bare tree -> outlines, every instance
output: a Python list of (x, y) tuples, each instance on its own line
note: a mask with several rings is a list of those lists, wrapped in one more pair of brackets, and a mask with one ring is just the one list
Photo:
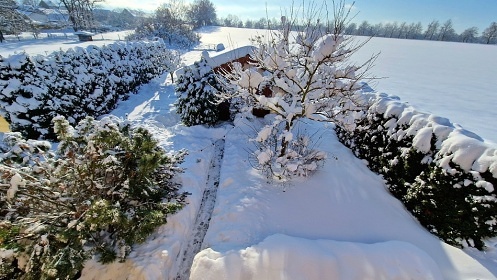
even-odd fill
[(478, 29), (477, 27), (472, 27), (463, 31), (460, 36), (461, 41), (465, 43), (471, 43), (477, 41)]
[(407, 29), (405, 38), (408, 39), (414, 39), (419, 37), (422, 31), (422, 26), (421, 22), (417, 22), (419, 23), (410, 23)]
[(408, 29), (408, 25), (407, 22), (402, 22), (399, 27), (398, 32), (397, 38), (406, 38), (407, 36)]
[(158, 37), (164, 39), (169, 44), (184, 47), (189, 47), (198, 42), (200, 38), (198, 34), (194, 32), (191, 26), (185, 23), (186, 14), (187, 8), (183, 1), (179, 0), (169, 0), (168, 2), (164, 3), (157, 8), (153, 16), (142, 20), (137, 27), (134, 34), (128, 37), (128, 39), (133, 39), (154, 38)]
[(379, 23), (372, 26), (372, 35), (375, 36), (380, 37), (384, 37), (385, 35), (384, 33), (385, 29), (383, 25), (383, 23)]
[(357, 30), (357, 24), (355, 23), (350, 23), (346, 28), (344, 32), (344, 33), (348, 35), (352, 35), (356, 34)]
[(433, 21), (429, 23), (426, 30), (424, 34), (424, 39), (431, 40), (433, 40), (438, 31), (438, 29), (440, 25), (439, 21), (435, 20), (433, 20)]
[(73, 25), (74, 31), (87, 30), (95, 30), (96, 26), (95, 21), (93, 15), (93, 11), (96, 5), (105, 1), (106, 0), (60, 0), (67, 10), (69, 14), (69, 19)]
[(248, 19), (245, 21), (244, 27), (247, 28), (253, 28), (254, 26), (254, 22), (252, 20)]
[(368, 21), (363, 21), (359, 26), (357, 29), (357, 35), (361, 35), (368, 36), (373, 34), (370, 34), (371, 26)]
[(453, 20), (449, 19), (440, 27), (438, 36), (438, 40), (442, 41), (446, 41), (451, 40), (453, 39), (456, 33), (453, 27), (452, 21)]
[(399, 27), (397, 22), (392, 22), (394, 23), (387, 23), (384, 28), (385, 28), (385, 36), (389, 38), (393, 38), (394, 34), (398, 33)]
[(486, 44), (490, 44), (496, 41), (497, 39), (497, 22), (492, 22), (489, 27), (488, 27), (483, 31), (482, 36), (483, 39)]
[(236, 27), (238, 26), (240, 21), (241, 21), (237, 15), (229, 14), (223, 19), (223, 21), (222, 22), (224, 26), (231, 27)]
[(195, 0), (188, 9), (187, 14), (188, 21), (193, 24), (195, 28), (208, 25), (213, 25), (216, 21), (217, 16), (216, 14), (216, 10), (213, 4), (210, 0)]

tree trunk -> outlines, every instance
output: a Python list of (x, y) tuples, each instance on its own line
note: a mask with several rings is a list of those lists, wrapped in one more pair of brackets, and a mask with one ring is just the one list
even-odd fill
[[(285, 139), (287, 138), (285, 137), (283, 137), (281, 141), (281, 151), (279, 157), (282, 157), (286, 155), (289, 144), (289, 141)], [(295, 118), (294, 116), (289, 122), (287, 119), (285, 127), (285, 132), (291, 132), (293, 126), (293, 122)]]

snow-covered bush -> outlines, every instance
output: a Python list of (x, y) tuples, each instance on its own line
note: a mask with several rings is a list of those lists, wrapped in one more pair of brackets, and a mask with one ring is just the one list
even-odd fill
[(152, 17), (142, 19), (138, 26), (133, 34), (127, 36), (127, 40), (137, 40), (161, 38), (170, 46), (173, 46), (183, 48), (188, 48), (200, 42), (200, 35), (193, 31), (193, 26), (185, 23), (182, 14), (186, 12), (186, 7), (182, 7), (181, 1), (171, 1), (173, 2), (163, 4), (158, 7)]
[(370, 169), (382, 175), (386, 181), (392, 194), (404, 203), (409, 211), (431, 232), (450, 244), (462, 246), (467, 245), (483, 250), (485, 238), (497, 236), (497, 194), (494, 188), (497, 186), (497, 149), (485, 143), (477, 136), (452, 124), (446, 119), (418, 112), (395, 98), (384, 95), (365, 94), (372, 101), (372, 106), (352, 124), (337, 126), (337, 133), (341, 141), (353, 150), (357, 157), (367, 160)]
[(30, 57), (23, 53), (5, 58), (0, 58), (0, 109), (0, 113), (4, 115), (11, 125), (11, 130), (21, 132), (27, 137), (33, 139), (41, 137), (49, 139), (55, 137), (51, 128), (51, 119), (57, 115), (65, 116), (73, 126), (87, 116), (99, 116), (107, 113), (114, 109), (118, 101), (126, 99), (129, 94), (136, 91), (138, 87), (166, 71), (173, 72), (178, 67), (177, 58), (179, 53), (168, 50), (162, 42), (146, 43), (139, 43), (117, 43), (101, 47), (90, 46), (85, 49), (78, 48), (54, 52), (46, 56), (40, 56)]
[(42, 141), (24, 140), (19, 133), (5, 134), (0, 157), (1, 222), (0, 229), (0, 279), (74, 279), (83, 266), (84, 261), (95, 256), (103, 263), (125, 259), (134, 244), (144, 241), (155, 228), (166, 223), (166, 217), (182, 208), (185, 203), (185, 195), (178, 192), (179, 185), (173, 176), (182, 171), (178, 166), (187, 152), (167, 154), (147, 130), (140, 128), (133, 128), (115, 118), (107, 117), (98, 122), (88, 117), (72, 128), (64, 117), (55, 117), (55, 133), (60, 141), (57, 151), (49, 151), (50, 143)]
[[(269, 179), (276, 179), (279, 181), (285, 181), (297, 177), (304, 177), (308, 176), (317, 170), (319, 166), (326, 158), (327, 154), (314, 148), (316, 144), (314, 139), (303, 129), (298, 128), (296, 134), (285, 134), (281, 133), (285, 124), (280, 115), (275, 117), (281, 121), (275, 120), (261, 129), (256, 138), (252, 140), (258, 148), (251, 153), (252, 158), (252, 165), (259, 170)], [(278, 150), (279, 144), (282, 140), (282, 137), (287, 137), (296, 138), (289, 141), (288, 150), (284, 157), (279, 156)]]
[(176, 104), (177, 112), (180, 116), (183, 123), (188, 126), (199, 125), (199, 124), (214, 125), (219, 121), (219, 105), (221, 102), (219, 95), (225, 91), (223, 84), (219, 82), (217, 77), (212, 68), (203, 56), (200, 61), (196, 62), (191, 66), (184, 67), (182, 73), (178, 78), (176, 84), (176, 91), (178, 98)]
[[(277, 170), (281, 164), (290, 164), (291, 168), (295, 167), (291, 161), (307, 158), (308, 154), (298, 154), (297, 150), (290, 148), (296, 145), (299, 137), (293, 137), (295, 123), (302, 118), (327, 122), (336, 121), (335, 115), (343, 111), (360, 109), (361, 105), (356, 98), (356, 92), (362, 88), (360, 83), (374, 58), (361, 65), (356, 66), (349, 59), (363, 44), (354, 44), (351, 37), (344, 36), (342, 31), (348, 16), (346, 5), (342, 2), (334, 7), (335, 21), (326, 26), (320, 24), (320, 15), (326, 14), (326, 6), (323, 2), (322, 10), (312, 10), (302, 15), (302, 20), (297, 24), (297, 19), (285, 19), (282, 23), (283, 28), (278, 31), (268, 31), (270, 36), (260, 36), (253, 39), (258, 49), (253, 53), (254, 67), (243, 67), (239, 64), (235, 64), (232, 71), (225, 74), (231, 82), (237, 95), (249, 101), (255, 100), (255, 107), (267, 109), (279, 116), (272, 125), (263, 129), (260, 134), (265, 134), (268, 130), (278, 140), (274, 143), (271, 163), (275, 166), (269, 170)], [(272, 174), (278, 179), (285, 179), (284, 174)], [(325, 157), (317, 156), (313, 159), (320, 162)], [(304, 170), (297, 170), (297, 174), (309, 174)], [(262, 135), (259, 135), (258, 139), (268, 139)], [(269, 88), (270, 94), (266, 94)], [(292, 160), (288, 161), (289, 156)]]

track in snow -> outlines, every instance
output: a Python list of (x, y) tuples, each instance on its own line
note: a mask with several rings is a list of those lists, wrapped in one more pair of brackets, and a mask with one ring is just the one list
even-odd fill
[(191, 236), (188, 242), (186, 249), (180, 254), (179, 258), (180, 264), (178, 273), (175, 279), (180, 280), (185, 279), (189, 279), (190, 271), (194, 257), (201, 249), (202, 243), (208, 229), (212, 214), (215, 205), (217, 192), (219, 184), (221, 165), (224, 154), (225, 139), (218, 139), (214, 144), (214, 154), (211, 161), (206, 184), (206, 188), (204, 191), (202, 199), (192, 232)]

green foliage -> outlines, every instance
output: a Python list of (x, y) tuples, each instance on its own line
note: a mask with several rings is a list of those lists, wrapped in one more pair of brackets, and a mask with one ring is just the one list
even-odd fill
[[(480, 249), (484, 249), (484, 239), (497, 236), (497, 195), (494, 189), (497, 185), (497, 180), (488, 170), (483, 172), (466, 171), (451, 161), (448, 168), (442, 167), (437, 163), (442, 159), (436, 144), (439, 139), (434, 134), (431, 139), (431, 148), (425, 153), (418, 151), (413, 145), (413, 136), (406, 133), (409, 128), (409, 124), (397, 125), (393, 131), (385, 128), (398, 120), (394, 117), (384, 118), (382, 114), (371, 114), (357, 121), (356, 129), (349, 131), (340, 126), (336, 128), (339, 139), (347, 146), (351, 148), (357, 157), (367, 160), (369, 168), (373, 171), (383, 176), (392, 194), (404, 203), (407, 209), (431, 232), (449, 244), (460, 246), (468, 245)], [(401, 137), (392, 137), (395, 135), (405, 135)]]
[(54, 129), (60, 142), (56, 151), (47, 151), (47, 142), (22, 139), (19, 134), (7, 135), (5, 143), (2, 147), (0, 184), (3, 195), (0, 200), (2, 220), (0, 227), (0, 254), (2, 261), (0, 278), (13, 276), (25, 279), (74, 279), (82, 269), (85, 260), (95, 255), (103, 264), (117, 260), (123, 261), (129, 253), (133, 244), (142, 242), (159, 226), (166, 223), (166, 217), (184, 207), (186, 194), (178, 193), (179, 186), (174, 177), (182, 170), (178, 167), (186, 154), (185, 150), (168, 156), (147, 130), (130, 126), (110, 117), (97, 121), (87, 117), (73, 128), (64, 117), (56, 117)]
[(115, 108), (118, 101), (127, 99), (130, 93), (136, 92), (139, 86), (148, 82), (166, 71), (173, 72), (179, 64), (178, 53), (166, 49), (164, 42), (136, 42), (134, 43), (116, 43), (102, 47), (90, 46), (85, 49), (81, 48), (76, 48), (65, 51), (57, 51), (45, 56), (29, 56), (24, 53), (13, 55), (6, 58), (0, 57), (0, 112), (10, 124), (12, 131), (19, 131), (26, 137), (32, 139), (55, 139), (55, 135), (51, 130), (52, 120), (56, 115), (61, 115), (67, 118), (72, 126), (88, 116), (96, 117), (109, 112)]
[(188, 126), (192, 126), (201, 124), (212, 125), (216, 124), (219, 120), (219, 109), (220, 99), (217, 95), (225, 91), (222, 85), (218, 80), (218, 78), (211, 67), (203, 57), (199, 62), (195, 62), (193, 66), (184, 68), (184, 73), (178, 79), (176, 83), (176, 91), (178, 98), (176, 104), (177, 112), (180, 116), (183, 123)]

